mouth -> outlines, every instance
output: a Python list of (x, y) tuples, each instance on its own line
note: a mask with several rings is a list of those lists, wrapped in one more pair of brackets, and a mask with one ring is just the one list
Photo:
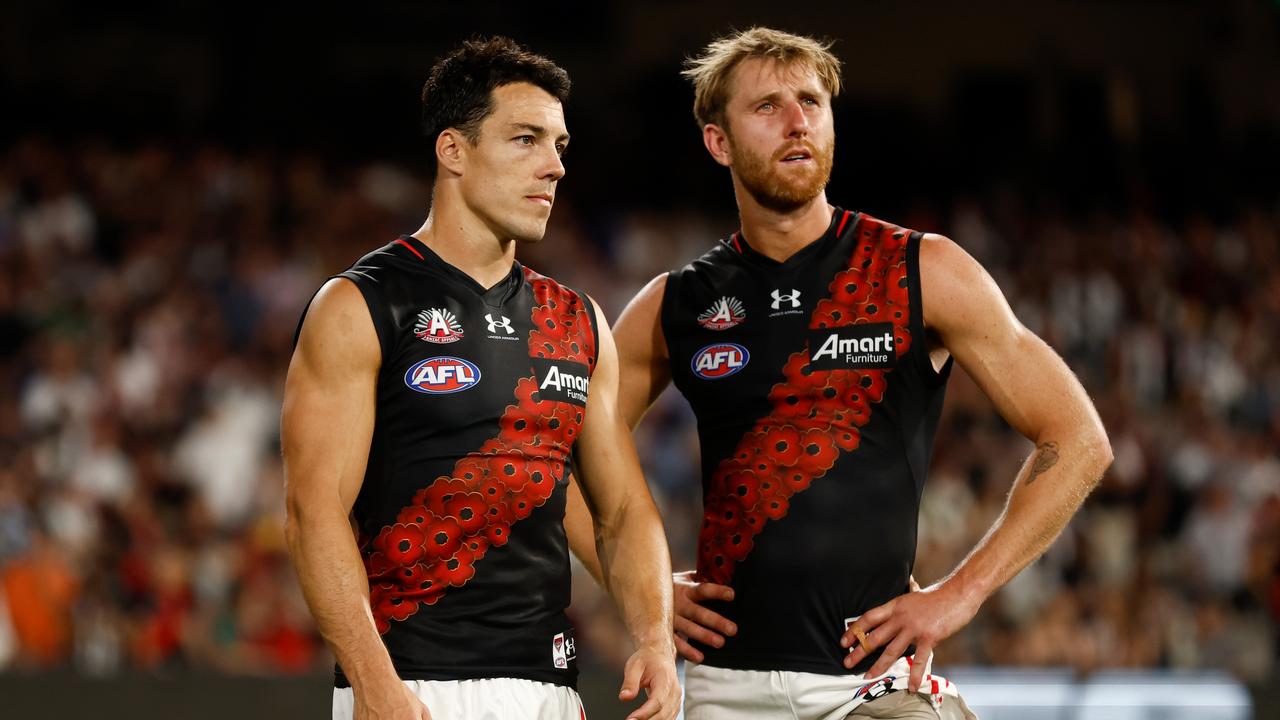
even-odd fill
[(546, 194), (535, 194), (533, 195), (527, 195), (526, 198), (549, 208), (553, 203), (553, 196)]
[(801, 148), (784, 152), (780, 161), (785, 164), (801, 164), (812, 160), (812, 153), (806, 149)]

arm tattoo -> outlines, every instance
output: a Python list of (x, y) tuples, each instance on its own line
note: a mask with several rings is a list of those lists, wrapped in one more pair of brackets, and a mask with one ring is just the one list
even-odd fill
[(1030, 474), (1024, 484), (1028, 486), (1041, 474), (1047, 471), (1056, 465), (1059, 459), (1058, 446), (1056, 442), (1049, 441), (1038, 446), (1037, 451)]

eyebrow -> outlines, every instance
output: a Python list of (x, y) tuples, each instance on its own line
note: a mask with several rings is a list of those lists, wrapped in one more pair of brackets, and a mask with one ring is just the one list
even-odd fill
[[(540, 138), (548, 135), (547, 128), (529, 123), (517, 122), (511, 124), (512, 129), (517, 130), (524, 130)], [(558, 136), (556, 140), (567, 144), (570, 139), (570, 135), (566, 132)]]
[[(784, 93), (783, 91), (774, 91), (754, 98), (751, 102), (752, 106), (766, 101), (776, 103), (780, 100)], [(813, 87), (799, 87), (794, 89), (795, 94), (800, 97), (809, 97), (822, 98), (824, 93)]]

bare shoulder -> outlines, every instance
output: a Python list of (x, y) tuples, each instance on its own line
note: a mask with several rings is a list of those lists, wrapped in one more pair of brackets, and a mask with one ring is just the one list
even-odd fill
[(981, 265), (957, 243), (943, 235), (928, 233), (922, 236), (919, 254), (920, 282), (925, 325), (944, 334), (959, 327), (971, 327), (995, 320), (1013, 320), (1012, 313), (1000, 289)]
[(344, 278), (335, 278), (328, 281), (315, 296), (304, 319), (295, 355), (304, 354), (311, 362), (323, 367), (332, 363), (348, 366), (379, 366), (381, 361), (381, 350), (369, 309), (359, 288), (351, 281)]

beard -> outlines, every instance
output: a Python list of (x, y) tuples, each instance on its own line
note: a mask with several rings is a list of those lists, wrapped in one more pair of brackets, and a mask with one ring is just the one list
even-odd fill
[(770, 158), (765, 158), (735, 144), (732, 153), (732, 167), (744, 187), (757, 203), (766, 208), (778, 212), (788, 212), (796, 210), (816, 198), (824, 189), (830, 178), (833, 163), (834, 137), (827, 146), (820, 148), (808, 142), (802, 143), (809, 152), (814, 162), (813, 166), (801, 172), (792, 170), (785, 173), (779, 164), (789, 148), (778, 149)]

